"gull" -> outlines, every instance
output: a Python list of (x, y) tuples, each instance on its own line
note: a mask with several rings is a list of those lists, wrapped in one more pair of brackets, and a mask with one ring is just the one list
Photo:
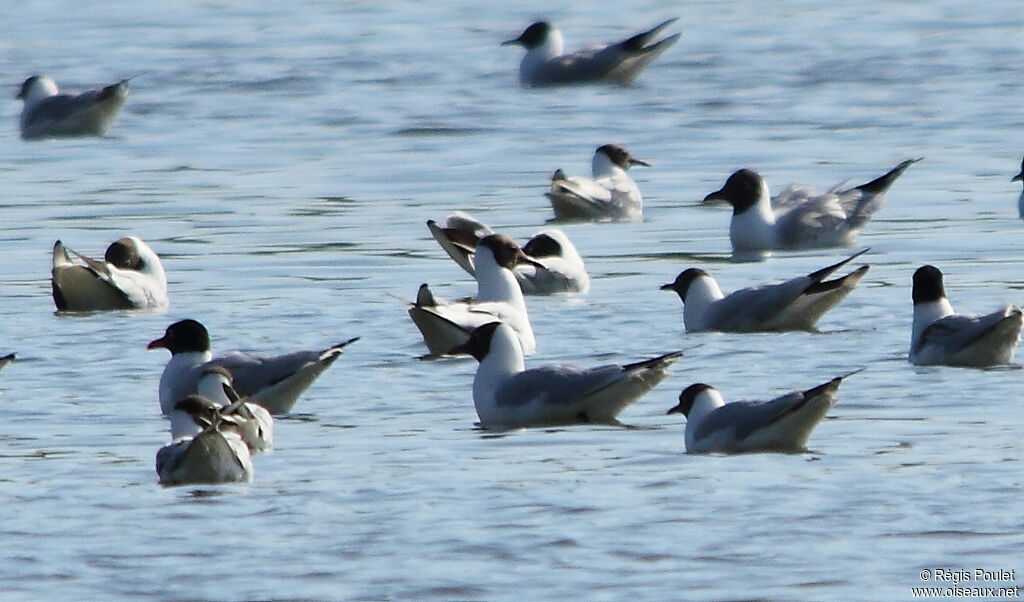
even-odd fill
[(517, 336), (507, 324), (492, 322), (475, 329), (467, 342), (451, 352), (470, 354), (480, 362), (473, 383), (473, 400), (482, 428), (499, 430), (527, 427), (594, 423), (605, 424), (618, 424), (616, 417), (623, 409), (638, 399), (666, 377), (669, 365), (682, 355), (682, 351), (670, 353), (648, 360), (626, 365), (611, 364), (590, 368), (562, 365), (551, 365), (525, 370), (523, 355)]
[(53, 79), (40, 75), (33, 75), (24, 81), (16, 97), (25, 103), (19, 120), (22, 139), (35, 139), (47, 137), (74, 136), (100, 136), (105, 135), (128, 96), (128, 80), (126, 79), (100, 89), (90, 90), (77, 95), (61, 94)]
[(65, 247), (59, 239), (54, 245), (52, 256), (52, 293), (58, 311), (93, 311), (166, 307), (168, 303), (166, 276), (158, 255), (144, 242), (133, 235), (119, 239), (108, 246), (102, 261), (87, 257)]
[(240, 435), (252, 452), (269, 451), (273, 449), (274, 426), (271, 414), (262, 406), (239, 395), (233, 386), (233, 378), (229, 370), (223, 366), (208, 363), (200, 377), (197, 388), (198, 394), (211, 400), (217, 404), (222, 415), (229, 415), (235, 418)]
[(677, 293), (684, 304), (683, 318), (686, 331), (721, 331), (738, 332), (814, 330), (816, 322), (830, 309), (836, 305), (853, 290), (870, 268), (866, 265), (844, 276), (831, 280), (825, 279), (841, 267), (869, 250), (865, 249), (842, 261), (806, 275), (775, 283), (763, 284), (738, 290), (725, 297), (713, 278), (701, 268), (690, 268), (681, 272), (673, 282), (659, 288)]
[(812, 431), (837, 401), (837, 391), (840, 384), (851, 373), (805, 391), (794, 391), (768, 401), (738, 401), (726, 404), (720, 392), (712, 386), (702, 383), (692, 384), (681, 392), (678, 404), (666, 413), (681, 413), (686, 416), (685, 445), (687, 453), (796, 452), (806, 451), (806, 443)]
[[(1018, 200), (1018, 206), (1019, 216), (1024, 220), (1024, 190), (1022, 190)], [(1024, 161), (1022, 161), (1021, 171), (1011, 179), (1011, 182), (1016, 181), (1024, 181)]]
[(914, 308), (911, 344), (908, 358), (911, 363), (917, 365), (941, 365), (975, 367), (988, 367), (1011, 362), (1024, 322), (1021, 307), (1009, 306), (983, 316), (956, 315), (951, 304), (945, 295), (942, 272), (933, 265), (923, 265), (914, 272), (912, 296)]
[(650, 166), (648, 162), (632, 157), (625, 148), (612, 144), (606, 144), (597, 148), (592, 160), (592, 179), (581, 176), (566, 176), (560, 168), (553, 175), (549, 191), (546, 195), (554, 211), (556, 220), (595, 220), (638, 221), (642, 219), (642, 196), (636, 184), (626, 171), (633, 165)]
[(253, 473), (250, 450), (240, 435), (238, 426), (232, 417), (222, 414), (213, 401), (199, 395), (189, 395), (175, 403), (171, 414), (172, 422), (172, 442), (156, 452), (156, 470), (161, 484), (171, 485), (202, 483), (251, 482)]
[(741, 252), (849, 246), (854, 243), (859, 232), (881, 206), (885, 193), (898, 177), (911, 165), (921, 159), (904, 161), (885, 174), (867, 183), (848, 189), (841, 189), (841, 184), (824, 192), (805, 186), (791, 185), (776, 197), (769, 199), (768, 185), (758, 173), (749, 169), (742, 169), (732, 174), (721, 189), (707, 195), (703, 201), (724, 200), (734, 208), (730, 226), (730, 239), (734, 252)]
[(472, 301), (446, 302), (435, 297), (426, 283), (420, 286), (415, 303), (409, 307), (408, 313), (422, 335), (431, 355), (436, 356), (447, 354), (453, 348), (465, 342), (477, 327), (496, 320), (508, 323), (518, 336), (524, 352), (529, 355), (535, 351), (536, 343), (521, 289), (512, 272), (518, 262), (532, 263), (537, 267), (544, 267), (528, 257), (511, 239), (501, 234), (490, 234), (481, 239), (474, 255), (474, 264), (477, 287), (476, 299)]
[(214, 359), (211, 354), (208, 330), (196, 320), (186, 319), (169, 325), (163, 336), (150, 342), (146, 349), (164, 348), (171, 352), (171, 356), (162, 373), (159, 385), (159, 397), (162, 413), (169, 414), (177, 401), (190, 394), (197, 393), (201, 377), (211, 364), (225, 367), (233, 377), (233, 384), (237, 392), (264, 407), (273, 415), (290, 412), (300, 394), (341, 355), (343, 348), (356, 341), (357, 337), (319, 351), (300, 351), (278, 356), (262, 357), (239, 351), (234, 351)]
[(525, 87), (536, 87), (591, 83), (610, 83), (629, 86), (644, 68), (679, 39), (680, 34), (675, 34), (657, 41), (653, 39), (664, 29), (677, 20), (673, 18), (622, 41), (612, 44), (595, 44), (570, 54), (564, 54), (564, 44), (561, 32), (548, 22), (534, 22), (517, 38), (506, 41), (501, 45), (522, 45), (527, 51), (520, 64), (519, 73), (520, 84)]
[[(589, 291), (590, 281), (583, 260), (568, 237), (559, 229), (549, 228), (538, 232), (521, 247), (523, 251), (534, 263), (517, 263), (512, 272), (525, 295), (547, 295), (563, 293), (585, 293)], [(435, 239), (456, 263), (475, 278), (474, 253), (481, 238), (494, 233), (490, 228), (466, 213), (458, 211), (448, 216), (443, 227), (432, 220), (427, 221), (428, 228)]]

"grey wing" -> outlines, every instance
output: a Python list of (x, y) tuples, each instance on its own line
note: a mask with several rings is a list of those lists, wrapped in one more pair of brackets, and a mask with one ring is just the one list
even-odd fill
[(847, 214), (840, 203), (839, 197), (833, 193), (804, 194), (803, 202), (796, 202), (789, 200), (778, 205), (777, 223), (781, 239), (785, 245), (791, 247), (825, 245), (832, 244), (837, 235), (845, 234), (846, 230)]
[(713, 411), (700, 425), (695, 434), (695, 438), (700, 439), (711, 436), (716, 432), (727, 429), (732, 430), (735, 441), (743, 441), (754, 433), (770, 425), (804, 402), (804, 397), (801, 391), (795, 391), (768, 401), (738, 401), (729, 403)]
[(915, 346), (915, 351), (932, 345), (949, 349), (954, 352), (970, 345), (985, 335), (994, 327), (1006, 318), (1005, 309), (982, 316), (950, 315), (935, 321), (925, 329)]
[(26, 124), (34, 126), (41, 125), (45, 123), (54, 123), (64, 120), (70, 115), (84, 110), (97, 102), (99, 90), (92, 90), (79, 95), (60, 94), (46, 99), (40, 102), (31, 110), (26, 119)]
[(304, 366), (319, 359), (322, 351), (302, 351), (274, 357), (262, 357), (236, 351), (212, 360), (209, 364), (220, 365), (229, 370), (233, 377), (233, 386), (240, 395), (248, 396), (288, 378)]
[(595, 45), (567, 54), (557, 57), (546, 65), (550, 70), (549, 76), (554, 80), (568, 83), (575, 82), (584, 82), (602, 79), (626, 59), (629, 55), (616, 46)]
[(496, 393), (496, 403), (500, 406), (518, 406), (536, 402), (554, 405), (567, 405), (578, 401), (618, 381), (625, 374), (621, 366), (614, 364), (587, 369), (557, 365), (540, 367), (521, 372), (509, 379)]
[(766, 284), (739, 290), (714, 303), (710, 320), (716, 329), (727, 330), (748, 330), (760, 328), (767, 322), (777, 316), (796, 301), (812, 283), (810, 278), (803, 276), (780, 283)]

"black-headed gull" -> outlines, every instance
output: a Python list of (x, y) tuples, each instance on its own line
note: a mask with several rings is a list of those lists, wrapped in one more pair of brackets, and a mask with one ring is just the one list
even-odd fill
[(917, 269), (913, 276), (912, 300), (914, 309), (909, 361), (916, 365), (941, 365), (975, 367), (988, 367), (1011, 362), (1024, 324), (1024, 316), (1019, 306), (1008, 306), (986, 315), (978, 316), (956, 315), (945, 294), (942, 271), (931, 265), (924, 265)]
[(673, 18), (620, 42), (609, 44), (594, 44), (570, 54), (564, 54), (564, 42), (561, 32), (548, 22), (535, 22), (523, 31), (517, 38), (506, 41), (502, 45), (521, 45), (527, 50), (520, 64), (519, 73), (520, 84), (527, 87), (555, 86), (571, 84), (608, 83), (623, 85), (630, 85), (643, 69), (678, 40), (681, 34), (674, 34), (655, 42), (656, 35), (678, 19)]
[[(587, 293), (591, 282), (583, 261), (575, 247), (563, 231), (550, 227), (537, 233), (522, 246), (523, 253), (535, 263), (517, 263), (512, 272), (525, 295), (547, 295), (563, 293)], [(476, 248), (481, 238), (494, 233), (492, 229), (464, 212), (458, 211), (448, 215), (444, 227), (429, 219), (427, 225), (433, 237), (458, 265), (475, 277), (476, 270), (473, 261)]]
[(473, 400), (481, 426), (487, 429), (507, 429), (527, 427), (593, 423), (617, 424), (616, 417), (623, 409), (638, 399), (665, 378), (669, 365), (683, 354), (675, 352), (644, 361), (626, 365), (613, 364), (587, 368), (565, 365), (552, 365), (526, 370), (518, 338), (508, 325), (493, 321), (475, 330), (467, 342), (451, 351), (455, 353), (469, 353), (480, 362), (473, 383)]
[(52, 256), (52, 293), (57, 309), (61, 311), (93, 311), (150, 308), (162, 308), (168, 306), (167, 281), (159, 256), (144, 242), (133, 235), (114, 241), (106, 250), (103, 261), (92, 259), (65, 247), (59, 239), (54, 245)]
[[(1023, 189), (1018, 199), (1018, 209), (1020, 218), (1024, 220), (1024, 191)], [(1020, 181), (1024, 182), (1024, 161), (1022, 161), (1021, 169), (1020, 172), (1011, 179), (1011, 182), (1016, 181)]]
[(556, 170), (552, 178), (549, 192), (545, 195), (550, 201), (556, 220), (593, 220), (638, 221), (642, 219), (643, 206), (641, 192), (627, 172), (632, 165), (650, 166), (648, 162), (632, 157), (624, 147), (612, 144), (606, 144), (597, 148), (592, 160), (592, 178), (580, 176), (566, 176), (561, 169)]
[(222, 415), (229, 415), (234, 418), (242, 438), (253, 453), (273, 450), (274, 428), (273, 418), (267, 409), (245, 397), (240, 396), (233, 387), (233, 377), (228, 369), (223, 366), (207, 363), (198, 383), (198, 394), (216, 403)]
[(673, 282), (660, 286), (661, 290), (675, 291), (684, 303), (683, 318), (686, 331), (721, 331), (740, 332), (814, 330), (818, 320), (852, 291), (869, 269), (867, 264), (844, 276), (831, 280), (825, 280), (841, 267), (868, 250), (864, 249), (842, 261), (811, 273), (782, 282), (763, 284), (738, 290), (726, 296), (708, 273), (698, 268), (690, 268), (681, 272)]
[(498, 320), (509, 324), (519, 338), (524, 352), (528, 355), (535, 351), (536, 343), (521, 289), (512, 271), (518, 262), (537, 263), (526, 256), (513, 240), (502, 234), (493, 234), (483, 237), (477, 246), (474, 259), (477, 293), (475, 301), (445, 302), (433, 296), (426, 284), (420, 286), (415, 303), (409, 307), (408, 313), (422, 335), (431, 355), (438, 356), (449, 353), (451, 349), (465, 342), (473, 330), (489, 322)]
[(357, 337), (319, 351), (300, 351), (278, 356), (262, 357), (239, 351), (233, 351), (216, 359), (212, 358), (208, 331), (200, 322), (190, 319), (172, 323), (166, 330), (164, 336), (149, 342), (147, 349), (165, 348), (172, 354), (161, 376), (159, 387), (159, 397), (162, 413), (169, 414), (177, 401), (190, 394), (197, 393), (200, 380), (209, 364), (225, 366), (233, 377), (233, 385), (238, 393), (265, 407), (272, 415), (290, 411), (303, 391), (340, 356), (344, 347), (356, 341)]
[(737, 401), (726, 404), (719, 391), (712, 386), (702, 383), (693, 384), (682, 391), (678, 404), (666, 413), (681, 413), (686, 416), (685, 445), (687, 453), (796, 452), (806, 451), (806, 443), (812, 431), (837, 401), (837, 389), (847, 374), (808, 390), (792, 392), (768, 401)]
[(733, 252), (742, 252), (832, 247), (853, 245), (858, 233), (881, 206), (885, 193), (898, 177), (911, 165), (921, 159), (904, 161), (885, 174), (867, 183), (843, 190), (838, 186), (823, 192), (810, 187), (791, 185), (776, 197), (770, 199), (767, 183), (757, 172), (749, 169), (742, 169), (732, 174), (721, 189), (707, 195), (703, 201), (725, 200), (734, 208), (729, 230)]
[(199, 395), (189, 395), (177, 402), (172, 409), (172, 442), (156, 452), (156, 470), (161, 484), (170, 485), (208, 483), (246, 482), (252, 481), (253, 471), (250, 450), (240, 435), (238, 426), (232, 417), (222, 415), (215, 403)]
[(128, 80), (124, 80), (100, 89), (90, 90), (77, 95), (60, 94), (57, 85), (50, 77), (35, 75), (25, 80), (15, 98), (22, 99), (24, 104), (20, 119), (21, 136), (25, 139), (70, 136), (100, 136), (105, 135), (128, 96)]

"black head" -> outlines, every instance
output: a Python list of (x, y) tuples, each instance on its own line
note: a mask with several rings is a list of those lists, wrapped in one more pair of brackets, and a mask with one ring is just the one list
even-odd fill
[(15, 96), (16, 99), (25, 99), (27, 96), (29, 91), (32, 87), (42, 76), (40, 75), (33, 75), (25, 80), (20, 88), (19, 92)]
[(139, 270), (143, 263), (138, 251), (138, 247), (133, 239), (125, 237), (116, 241), (109, 246), (105, 253), (105, 261), (121, 269), (128, 269)]
[(688, 417), (697, 396), (704, 391), (713, 389), (712, 386), (702, 383), (696, 383), (689, 386), (681, 392), (679, 399), (679, 403), (674, 407), (667, 411), (666, 414), (676, 413), (680, 413)]
[(553, 257), (557, 257), (562, 255), (562, 245), (550, 235), (541, 233), (532, 238), (522, 247), (522, 251), (527, 255), (534, 258)]
[(474, 357), (478, 362), (483, 360), (489, 353), (492, 339), (495, 331), (503, 323), (499, 322), (490, 322), (479, 327), (474, 330), (466, 342), (451, 349), (448, 353), (450, 355), (468, 354)]
[(633, 158), (625, 148), (614, 144), (606, 144), (597, 148), (595, 152), (604, 154), (615, 164), (623, 169), (629, 169), (632, 165), (651, 166), (647, 162), (639, 159)]
[(930, 265), (924, 265), (917, 269), (913, 276), (913, 282), (912, 299), (914, 304), (932, 302), (937, 301), (945, 297), (942, 272), (934, 266)]
[(201, 395), (193, 394), (185, 397), (175, 403), (174, 408), (175, 411), (182, 411), (191, 416), (196, 424), (204, 428), (211, 425), (215, 422), (218, 415), (218, 406), (212, 401)]
[(704, 203), (716, 200), (724, 200), (733, 206), (735, 215), (741, 214), (752, 206), (756, 205), (760, 197), (762, 178), (757, 172), (749, 169), (742, 169), (733, 173), (722, 188), (709, 194), (703, 199)]
[(187, 319), (172, 324), (168, 326), (163, 337), (152, 341), (148, 344), (147, 349), (153, 349), (164, 348), (169, 350), (173, 355), (185, 352), (204, 352), (209, 351), (210, 347), (209, 337), (207, 329), (199, 322), (191, 319)]
[(485, 247), (491, 250), (498, 265), (510, 270), (514, 269), (515, 265), (520, 262), (533, 264), (539, 267), (545, 267), (527, 257), (524, 253), (512, 239), (507, 236), (500, 234), (491, 234), (480, 240), (479, 247)]
[(670, 290), (676, 292), (684, 303), (686, 299), (686, 294), (690, 286), (697, 278), (710, 276), (709, 274), (700, 268), (690, 268), (681, 272), (672, 283), (665, 284), (660, 287), (660, 290)]
[(528, 49), (536, 48), (544, 43), (551, 29), (551, 25), (543, 21), (538, 21), (527, 27), (519, 37), (505, 41), (501, 45), (520, 45)]

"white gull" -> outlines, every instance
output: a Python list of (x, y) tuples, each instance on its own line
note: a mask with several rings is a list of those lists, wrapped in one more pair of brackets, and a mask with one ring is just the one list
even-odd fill
[(680, 33), (655, 41), (656, 35), (678, 19), (672, 18), (620, 42), (609, 44), (595, 44), (569, 54), (565, 54), (563, 37), (560, 31), (548, 22), (541, 21), (533, 23), (516, 38), (506, 41), (502, 45), (521, 45), (527, 50), (520, 64), (519, 73), (520, 84), (526, 87), (534, 87), (592, 83), (631, 84), (643, 69), (678, 40)]
[(106, 250), (103, 261), (92, 259), (67, 248), (58, 240), (53, 247), (51, 280), (53, 298), (58, 311), (93, 311), (167, 307), (168, 301), (166, 276), (159, 257), (145, 242), (133, 235), (114, 241)]
[(149, 342), (147, 349), (165, 348), (171, 352), (171, 356), (162, 373), (159, 386), (159, 397), (162, 413), (169, 414), (177, 401), (190, 394), (197, 393), (201, 378), (211, 363), (225, 367), (233, 377), (233, 385), (239, 394), (263, 406), (273, 415), (291, 411), (299, 396), (325, 370), (340, 356), (344, 347), (356, 341), (357, 337), (319, 351), (300, 351), (278, 356), (258, 356), (239, 351), (234, 351), (214, 359), (211, 352), (208, 330), (198, 321), (186, 319), (174, 323), (167, 327), (164, 336)]
[(477, 293), (475, 301), (444, 302), (433, 295), (426, 284), (421, 285), (415, 303), (409, 307), (408, 313), (422, 335), (431, 355), (437, 356), (449, 353), (451, 349), (466, 341), (473, 330), (487, 323), (497, 320), (507, 323), (518, 336), (524, 352), (528, 355), (535, 351), (536, 343), (521, 288), (512, 272), (518, 262), (533, 263), (511, 239), (501, 234), (491, 234), (481, 239), (476, 249), (474, 259)]
[(650, 166), (648, 162), (632, 157), (625, 148), (612, 144), (606, 144), (597, 148), (592, 159), (592, 178), (580, 176), (566, 176), (561, 169), (555, 171), (547, 195), (557, 220), (592, 220), (641, 221), (643, 208), (642, 196), (636, 184), (626, 171), (633, 165)]
[(473, 383), (473, 400), (481, 426), (487, 429), (507, 429), (527, 427), (593, 423), (616, 424), (618, 414), (665, 378), (669, 365), (683, 353), (675, 352), (644, 361), (626, 365), (612, 364), (589, 368), (566, 365), (551, 365), (526, 370), (520, 342), (509, 326), (499, 322), (493, 322), (476, 329), (466, 343), (453, 351), (469, 353), (480, 362)]
[(945, 294), (942, 271), (931, 265), (923, 265), (913, 274), (913, 321), (909, 361), (916, 365), (942, 365), (976, 367), (988, 367), (1011, 362), (1024, 324), (1024, 316), (1020, 307), (1012, 305), (982, 316), (956, 315)]
[(727, 296), (723, 294), (715, 280), (701, 268), (690, 268), (681, 272), (673, 282), (661, 286), (661, 290), (675, 291), (684, 303), (683, 316), (686, 331), (726, 331), (737, 332), (814, 330), (817, 322), (827, 311), (836, 305), (850, 293), (870, 268), (865, 265), (844, 276), (831, 280), (825, 280), (841, 267), (868, 250), (864, 249), (842, 261), (806, 275), (793, 278), (782, 282), (763, 284), (734, 291)]
[(742, 169), (733, 173), (722, 188), (707, 195), (703, 201), (725, 200), (734, 208), (729, 231), (733, 251), (739, 253), (788, 249), (798, 249), (846, 246), (853, 244), (859, 232), (881, 206), (886, 192), (899, 176), (911, 165), (921, 159), (904, 161), (885, 174), (865, 184), (846, 189), (837, 186), (827, 191), (820, 191), (810, 187), (792, 185), (774, 198), (770, 198), (767, 183), (757, 172), (749, 169)]
[(666, 413), (681, 413), (686, 416), (685, 445), (687, 453), (796, 452), (805, 451), (806, 443), (812, 431), (837, 401), (837, 391), (840, 384), (849, 374), (807, 390), (792, 392), (768, 401), (738, 401), (726, 404), (720, 392), (712, 386), (702, 383), (690, 385), (680, 395), (678, 404)]
[(20, 120), (21, 137), (25, 139), (68, 136), (100, 136), (105, 135), (128, 96), (128, 79), (124, 80), (100, 89), (90, 90), (77, 95), (59, 93), (57, 85), (51, 78), (35, 74), (24, 81), (16, 97), (24, 102)]
[[(575, 247), (563, 231), (549, 227), (537, 233), (520, 248), (534, 263), (521, 262), (514, 265), (513, 274), (525, 295), (547, 295), (563, 293), (587, 293), (591, 282), (583, 261)], [(427, 222), (428, 228), (435, 239), (454, 261), (468, 273), (475, 277), (474, 254), (481, 238), (494, 233), (492, 229), (465, 212), (458, 211), (448, 215), (444, 227), (431, 220)]]

